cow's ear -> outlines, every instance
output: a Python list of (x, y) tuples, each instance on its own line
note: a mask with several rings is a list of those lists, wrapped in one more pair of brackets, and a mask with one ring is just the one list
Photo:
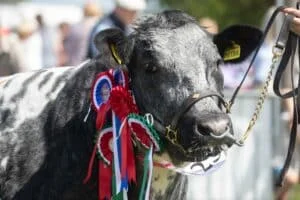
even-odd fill
[(109, 52), (110, 52), (112, 57), (120, 64), (128, 64), (133, 50), (133, 41), (128, 37), (125, 34), (122, 30), (115, 28), (112, 28), (101, 31), (95, 37), (94, 42), (96, 47), (100, 53), (101, 55), (101, 52), (107, 52), (106, 48), (109, 48)]
[(228, 62), (235, 63), (240, 62), (246, 59), (255, 49), (259, 44), (262, 37), (262, 32), (257, 28), (245, 25), (234, 25), (225, 29), (225, 30), (214, 36), (213, 41), (217, 45), (220, 55), (222, 56), (225, 63)]

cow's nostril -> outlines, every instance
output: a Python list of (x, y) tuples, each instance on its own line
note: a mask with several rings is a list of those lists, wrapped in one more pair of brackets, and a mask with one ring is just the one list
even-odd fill
[(198, 128), (199, 132), (203, 133), (206, 135), (213, 135), (217, 137), (219, 136), (221, 137), (230, 130), (231, 124), (229, 117), (225, 116), (215, 116), (211, 118), (202, 119), (198, 124)]
[(209, 131), (204, 128), (201, 126), (197, 124), (194, 124), (194, 134), (195, 132), (197, 136), (209, 136)]
[(210, 135), (211, 136), (217, 139), (221, 139), (229, 135), (230, 135), (229, 127), (227, 127), (225, 131), (221, 134), (214, 134), (214, 132), (211, 132)]

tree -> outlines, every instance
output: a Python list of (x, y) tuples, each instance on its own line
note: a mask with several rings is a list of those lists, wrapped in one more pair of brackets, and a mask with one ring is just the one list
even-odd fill
[(161, 0), (161, 2), (169, 7), (183, 10), (190, 14), (198, 19), (202, 17), (210, 17), (216, 20), (220, 26), (220, 29), (222, 29), (226, 26), (237, 23), (242, 24), (247, 24), (251, 25), (260, 26), (263, 17), (269, 7), (274, 4), (274, 0), (220, 0)]

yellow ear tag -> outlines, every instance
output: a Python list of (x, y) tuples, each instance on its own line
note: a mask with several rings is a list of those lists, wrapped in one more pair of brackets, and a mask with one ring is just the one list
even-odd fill
[(233, 43), (233, 45), (229, 48), (228, 48), (225, 50), (223, 60), (225, 61), (232, 60), (236, 59), (240, 57), (241, 50), (240, 45), (239, 45), (235, 43)]
[(113, 56), (117, 62), (118, 64), (122, 64), (122, 61), (117, 52), (116, 48), (114, 44), (110, 44), (110, 48)]

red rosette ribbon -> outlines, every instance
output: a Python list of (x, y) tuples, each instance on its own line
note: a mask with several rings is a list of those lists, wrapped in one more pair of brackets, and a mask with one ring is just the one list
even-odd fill
[(130, 181), (135, 183), (136, 181), (136, 171), (135, 164), (134, 153), (131, 138), (131, 134), (130, 129), (128, 124), (127, 119), (125, 119), (122, 124), (120, 131), (121, 131), (121, 155), (122, 159), (121, 166), (121, 176), (122, 180), (125, 180), (126, 179)]
[(121, 86), (117, 86), (112, 89), (109, 101), (111, 108), (122, 122), (122, 126), (120, 130), (121, 132), (121, 150), (122, 154), (121, 171), (121, 176), (123, 180), (127, 179), (130, 181), (136, 182), (136, 178), (135, 165), (133, 149), (132, 145), (131, 136), (130, 130), (128, 125), (127, 116), (131, 113), (138, 113), (137, 107), (133, 100), (133, 98), (127, 89)]
[(138, 113), (138, 110), (136, 105), (133, 100), (133, 98), (129, 92), (128, 90), (121, 86), (117, 86), (112, 89), (109, 100), (109, 104), (110, 104), (112, 109), (121, 121), (122, 121), (131, 113)]
[[(102, 130), (99, 135), (99, 137), (97, 141), (97, 145), (98, 151), (100, 155), (103, 160), (99, 160), (99, 165), (98, 163), (99, 168), (98, 172), (99, 176), (98, 191), (99, 194), (100, 200), (107, 199), (111, 199), (111, 190), (112, 184), (111, 186), (112, 178), (112, 170), (111, 165), (113, 157), (113, 149), (112, 145), (113, 133), (112, 134), (113, 129), (111, 127)], [(101, 184), (100, 182), (101, 179)]]

